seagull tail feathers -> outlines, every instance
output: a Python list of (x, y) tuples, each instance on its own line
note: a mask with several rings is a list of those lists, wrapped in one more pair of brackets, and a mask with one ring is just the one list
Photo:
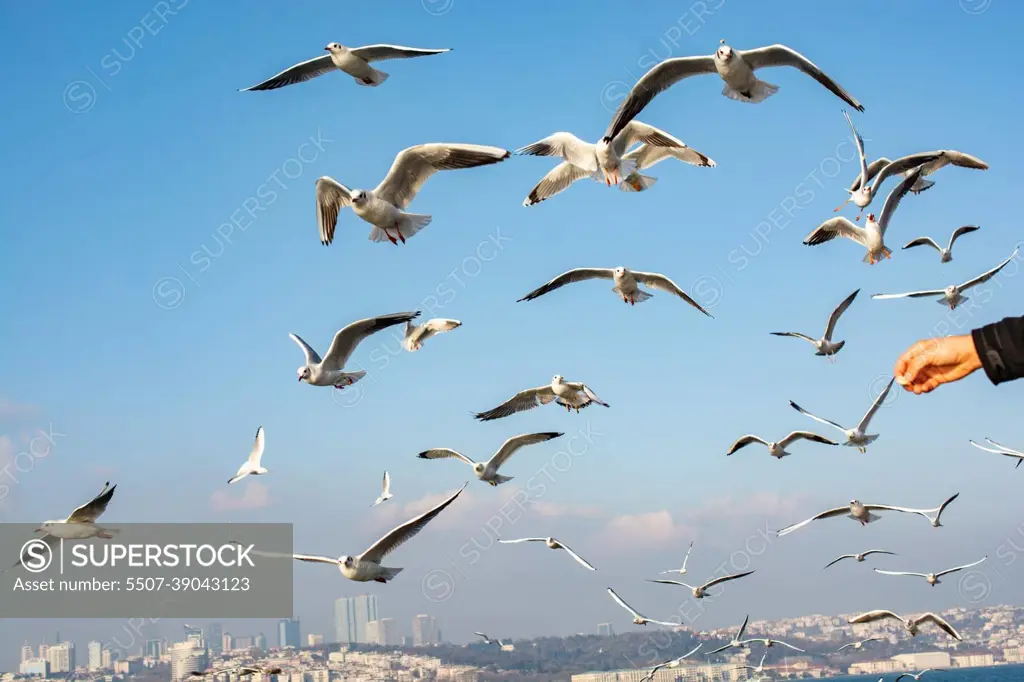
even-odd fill
[(779, 86), (758, 80), (748, 94), (741, 93), (726, 84), (723, 88), (722, 94), (728, 98), (739, 101), (750, 103), (759, 103), (773, 95), (779, 90)]
[(643, 175), (635, 172), (625, 178), (619, 185), (620, 190), (626, 192), (641, 192), (651, 188), (657, 182), (657, 178)]

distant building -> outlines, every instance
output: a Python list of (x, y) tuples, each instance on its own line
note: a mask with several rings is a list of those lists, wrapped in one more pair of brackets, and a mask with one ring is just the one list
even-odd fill
[(253, 646), (262, 652), (267, 650), (267, 639), (263, 633), (258, 633), (253, 639)]
[(223, 650), (223, 633), (221, 623), (212, 623), (207, 626), (205, 640), (208, 651), (211, 656), (217, 656), (221, 654)]
[(113, 668), (113, 657), (112, 653), (110, 649), (104, 648), (101, 652), (101, 670), (108, 670)]
[[(684, 664), (674, 669), (662, 669), (653, 674), (652, 682), (734, 682), (745, 678), (745, 670), (736, 670), (735, 664), (700, 664), (688, 665)], [(640, 668), (597, 672), (590, 672), (571, 676), (571, 682), (638, 682), (647, 677), (650, 669)]]
[(892, 659), (859, 661), (851, 665), (848, 670), (850, 675), (884, 674), (890, 672), (907, 670), (910, 666), (898, 660)]
[(50, 672), (49, 662), (46, 658), (28, 658), (19, 665), (19, 673), (23, 675), (37, 676), (45, 678), (49, 676)]
[(103, 668), (102, 661), (103, 646), (101, 642), (97, 641), (90, 641), (87, 646), (88, 655), (87, 666), (87, 670), (90, 672), (95, 672)]
[(120, 675), (131, 676), (139, 674), (143, 669), (142, 661), (137, 658), (133, 658), (129, 659), (119, 660), (113, 664), (113, 672)]
[(614, 635), (614, 631), (611, 623), (599, 623), (597, 627), (597, 632), (598, 636), (610, 637)]
[(254, 638), (251, 636), (240, 636), (233, 639), (234, 644), (233, 649), (242, 651), (243, 650), (248, 650), (254, 646)]
[(311, 633), (307, 635), (307, 646), (312, 647), (322, 647), (324, 643), (324, 636), (321, 634), (317, 634)]
[(378, 620), (378, 604), (376, 595), (361, 595), (356, 597), (346, 598), (341, 598), (335, 601), (335, 641), (342, 644), (361, 643), (368, 643), (366, 628), (368, 622)]
[(1008, 663), (1015, 664), (1024, 662), (1024, 647), (1003, 648), (1003, 658)]
[(440, 639), (437, 622), (435, 618), (426, 614), (419, 614), (414, 617), (412, 625), (412, 637), (414, 646), (427, 646), (439, 643)]
[(32, 647), (26, 643), (21, 647), (20, 662), (24, 662), (31, 659), (35, 658), (35, 656)]
[(172, 682), (180, 682), (186, 678), (192, 673), (205, 670), (208, 665), (208, 658), (204, 648), (200, 648), (195, 639), (173, 644), (169, 649)]
[(893, 660), (903, 663), (907, 669), (919, 669), (930, 668), (935, 669), (951, 667), (951, 662), (950, 655), (946, 652), (934, 651), (932, 652), (923, 652), (907, 654), (901, 654), (893, 657)]
[(402, 639), (398, 631), (398, 626), (396, 622), (393, 618), (382, 618), (382, 619), (371, 621), (367, 624), (367, 635), (368, 643), (380, 646), (400, 646)]
[(235, 644), (234, 639), (230, 633), (224, 633), (222, 636), (222, 652), (234, 650)]
[(145, 642), (144, 649), (144, 655), (148, 658), (159, 659), (167, 650), (166, 640), (160, 639), (150, 639)]
[(991, 653), (983, 652), (967, 652), (963, 653), (958, 653), (951, 656), (953, 666), (962, 668), (990, 666), (994, 665), (994, 657)]
[(297, 619), (283, 619), (278, 622), (278, 648), (292, 647), (296, 649), (300, 648), (301, 644), (300, 627), (300, 621)]
[(49, 667), (50, 673), (70, 673), (74, 671), (76, 666), (75, 653), (75, 644), (67, 641), (60, 644), (48, 646), (46, 656), (49, 663)]

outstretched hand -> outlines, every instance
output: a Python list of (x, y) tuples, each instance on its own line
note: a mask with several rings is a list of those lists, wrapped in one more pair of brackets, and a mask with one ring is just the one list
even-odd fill
[(896, 363), (894, 372), (897, 382), (907, 390), (917, 394), (930, 392), (942, 384), (957, 381), (974, 372), (982, 366), (971, 335), (956, 336), (919, 341), (902, 354)]

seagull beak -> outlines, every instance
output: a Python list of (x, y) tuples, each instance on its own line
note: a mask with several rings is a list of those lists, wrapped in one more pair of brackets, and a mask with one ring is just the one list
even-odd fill
[(38, 528), (34, 529), (35, 534), (36, 533), (44, 532), (43, 528)]
[(330, 48), (329, 47), (325, 47), (324, 50), (326, 51), (330, 51)]

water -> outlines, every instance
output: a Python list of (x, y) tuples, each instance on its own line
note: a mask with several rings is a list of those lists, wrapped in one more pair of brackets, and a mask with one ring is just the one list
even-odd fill
[[(1024, 665), (998, 665), (1000, 666), (960, 669), (954, 668), (937, 670), (927, 673), (921, 678), (921, 682), (1015, 682), (1024, 681)], [(895, 680), (899, 673), (889, 673), (883, 676), (879, 675), (845, 676), (833, 678), (845, 682), (877, 682), (879, 677), (883, 677), (888, 682)], [(900, 682), (913, 682), (912, 678), (905, 678)]]

